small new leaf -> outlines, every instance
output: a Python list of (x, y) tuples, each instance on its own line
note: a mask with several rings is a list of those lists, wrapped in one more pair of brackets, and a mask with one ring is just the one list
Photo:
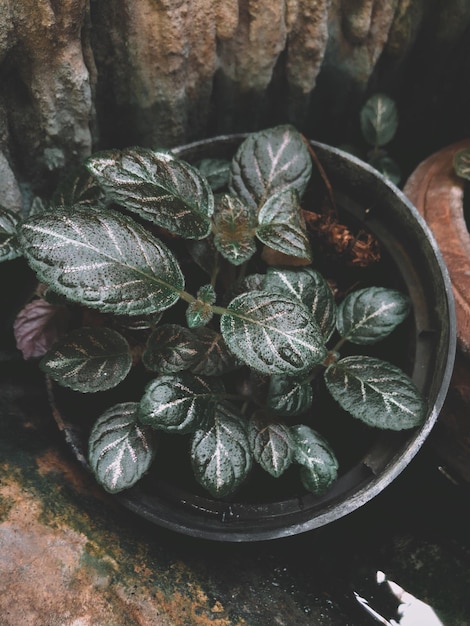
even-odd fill
[(134, 485), (148, 470), (155, 456), (156, 448), (151, 429), (140, 424), (137, 419), (137, 403), (122, 403), (114, 406), (99, 417), (91, 432), (89, 440), (89, 462), (92, 470), (98, 482), (110, 493), (117, 493)]
[(221, 332), (230, 350), (243, 362), (262, 373), (296, 375), (308, 372), (315, 365), (323, 360), (326, 355), (326, 350), (321, 332), (311, 315), (299, 301), (281, 294), (259, 291), (239, 295), (229, 304), (228, 311), (221, 316)]
[(308, 381), (304, 381), (290, 378), (278, 375), (271, 376), (267, 398), (267, 405), (270, 410), (278, 415), (293, 416), (299, 415), (303, 413), (311, 406), (313, 399), (312, 384)]
[(60, 209), (35, 216), (24, 222), (19, 231), (19, 238), (23, 253), (40, 280), (49, 285), (54, 291), (72, 301), (81, 303), (90, 307), (119, 314), (136, 315), (150, 314), (167, 309), (179, 299), (179, 292), (184, 286), (184, 278), (173, 254), (157, 239), (141, 226), (126, 216), (116, 212), (88, 207), (77, 207), (73, 210)]
[(305, 425), (296, 425), (290, 428), (295, 444), (295, 452), (294, 461), (301, 465), (300, 475), (302, 483), (305, 489), (318, 495), (324, 494), (336, 479), (338, 472), (338, 462), (335, 455), (328, 442), (316, 431)]
[(206, 237), (210, 232), (214, 201), (212, 191), (208, 183), (196, 168), (166, 152), (156, 152), (149, 149), (134, 147), (120, 151), (112, 150), (101, 152), (89, 158), (85, 165), (104, 190), (108, 198), (113, 200), (147, 220), (174, 233), (190, 239), (200, 239)]
[(398, 113), (395, 103), (391, 98), (384, 94), (375, 94), (366, 102), (361, 111), (360, 116), (361, 129), (364, 137), (367, 142), (374, 147), (384, 146), (392, 140), (395, 135), (398, 125)]
[(249, 421), (249, 436), (250, 446), (253, 452), (254, 460), (267, 472), (272, 476), (276, 478), (282, 475), (291, 464), (294, 458), (295, 448), (295, 442), (290, 429), (285, 425), (281, 423), (268, 421), (263, 417), (259, 418), (255, 416)]
[(235, 408), (225, 404), (221, 404), (216, 407), (214, 415), (205, 428), (198, 429), (192, 436), (191, 447), (191, 460), (194, 474), (199, 483), (210, 492), (212, 496), (220, 498), (229, 495), (244, 481), (252, 466), (252, 457), (246, 431), (246, 422), (237, 412)]
[(458, 176), (466, 179), (470, 180), (470, 148), (466, 148), (456, 152), (453, 157), (453, 161), (455, 172)]
[(218, 201), (214, 220), (215, 226), (214, 244), (219, 252), (234, 265), (239, 265), (250, 259), (256, 250), (254, 235), (256, 224), (256, 215), (254, 209), (243, 204), (238, 198), (225, 194)]
[(216, 297), (215, 291), (211, 285), (205, 285), (198, 290), (197, 299), (189, 304), (186, 313), (186, 317), (189, 328), (197, 328), (206, 325), (212, 319), (213, 315), (212, 305), (215, 301)]
[(384, 176), (396, 185), (398, 185), (402, 178), (402, 173), (400, 168), (396, 161), (389, 156), (385, 154), (380, 154), (376, 156), (374, 155), (369, 158), (368, 163)]
[(11, 260), (21, 255), (21, 252), (17, 238), (17, 228), (20, 222), (19, 216), (11, 210), (5, 208), (0, 205), (0, 262)]
[(53, 379), (61, 385), (83, 393), (101, 391), (115, 387), (127, 376), (132, 364), (132, 359), (127, 341), (116, 331), (103, 327), (88, 328), (84, 327), (72, 331), (56, 343), (40, 362), (41, 369)]
[(409, 297), (396, 290), (379, 287), (370, 287), (357, 290), (349, 294), (338, 307), (336, 324), (338, 331), (342, 337), (355, 344), (366, 345), (373, 344), (387, 336), (408, 316), (411, 307)]
[(197, 361), (200, 357), (199, 353), (200, 349), (199, 343), (195, 336), (188, 328), (174, 324), (163, 324), (156, 328), (149, 338), (142, 356), (142, 360), (144, 364), (149, 370), (159, 372), (162, 374), (170, 374), (190, 369)]
[(259, 225), (256, 230), (257, 237), (266, 245), (275, 250), (287, 255), (304, 259), (311, 260), (311, 251), (305, 223), (300, 208), (298, 192), (292, 189), (288, 189), (268, 198), (260, 210), (258, 216)]
[(368, 425), (382, 429), (399, 430), (412, 428), (420, 425), (424, 421), (426, 409), (425, 404), (414, 382), (402, 371), (397, 367), (389, 363), (372, 357), (362, 356), (351, 356), (340, 360), (327, 368), (324, 375), (326, 384), (331, 394), (340, 405), (345, 410)]
[(206, 379), (187, 373), (182, 373), (178, 375), (163, 375), (148, 384), (139, 407), (139, 418), (141, 422), (157, 429), (172, 433), (178, 433), (182, 434), (194, 431), (201, 427), (214, 417), (216, 406), (224, 389), (221, 381), (217, 379)]
[(274, 128), (251, 134), (240, 146), (231, 164), (230, 185), (230, 190), (236, 195), (248, 206), (258, 210), (270, 196), (288, 189), (295, 189), (301, 197), (310, 179), (312, 166), (310, 156), (306, 145), (302, 137), (292, 126), (282, 125)]

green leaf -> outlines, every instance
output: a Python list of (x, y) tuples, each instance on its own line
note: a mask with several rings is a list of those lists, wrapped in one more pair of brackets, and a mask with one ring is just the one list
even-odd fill
[(466, 148), (455, 152), (453, 159), (453, 163), (456, 174), (460, 177), (470, 180), (470, 148)]
[(35, 216), (24, 223), (18, 232), (23, 253), (41, 281), (46, 283), (56, 292), (75, 302), (79, 302), (90, 307), (119, 314), (144, 315), (167, 309), (179, 299), (179, 292), (184, 286), (184, 279), (175, 257), (160, 241), (152, 236), (141, 226), (120, 213), (101, 209), (78, 207), (72, 212), (67, 209), (61, 209)]
[(156, 152), (146, 148), (134, 147), (119, 151), (113, 150), (105, 151), (92, 156), (86, 162), (87, 168), (95, 177), (109, 198), (151, 222), (185, 238), (200, 239), (205, 237), (210, 233), (214, 201), (212, 191), (209, 185), (196, 168), (166, 152)]
[(192, 365), (191, 370), (194, 374), (206, 376), (220, 376), (239, 367), (239, 361), (228, 348), (221, 334), (210, 328), (202, 327), (194, 330), (194, 335), (197, 339), (198, 345), (198, 355), (195, 364)]
[(270, 410), (280, 415), (296, 416), (303, 413), (311, 406), (313, 399), (313, 393), (311, 383), (308, 381), (299, 380), (280, 375), (275, 375), (271, 377), (267, 399), (267, 404)]
[(137, 410), (138, 404), (130, 402), (116, 405), (101, 415), (92, 429), (89, 440), (89, 462), (98, 482), (110, 493), (116, 493), (133, 486), (148, 470), (155, 456), (156, 448), (151, 429), (140, 424), (137, 419)]
[(421, 424), (425, 417), (425, 404), (413, 381), (402, 371), (394, 365), (375, 358), (364, 356), (351, 356), (340, 360), (326, 369), (325, 374), (325, 382), (331, 394), (343, 409), (370, 426), (386, 429), (397, 430), (412, 428)]
[(305, 425), (296, 425), (290, 428), (295, 442), (295, 452), (294, 461), (301, 465), (300, 477), (305, 489), (318, 495), (324, 494), (337, 478), (338, 472), (338, 462), (334, 453), (328, 442), (316, 431)]
[(385, 154), (380, 154), (376, 156), (372, 155), (369, 159), (369, 164), (373, 167), (385, 177), (396, 185), (398, 185), (402, 178), (402, 174), (399, 166), (394, 159), (389, 156)]
[(143, 423), (163, 431), (182, 434), (194, 431), (213, 418), (216, 405), (224, 389), (221, 381), (217, 379), (206, 379), (187, 373), (176, 375), (163, 375), (148, 384), (139, 406), (139, 418)]
[(336, 306), (333, 293), (328, 283), (319, 272), (309, 268), (287, 269), (272, 267), (267, 270), (263, 288), (267, 291), (273, 291), (277, 293), (283, 293), (289, 296), (298, 298), (310, 311), (322, 332), (325, 342), (330, 338), (335, 328), (336, 318)]
[(266, 245), (273, 249), (288, 255), (304, 259), (311, 260), (311, 249), (305, 223), (301, 212), (297, 190), (288, 189), (268, 198), (259, 211), (258, 219), (259, 223), (256, 233), (257, 237)]
[(91, 328), (83, 327), (72, 331), (56, 343), (40, 362), (41, 369), (58, 383), (79, 392), (96, 392), (112, 388), (119, 384), (127, 375), (132, 365), (132, 360), (128, 343), (117, 331), (102, 327)]
[(103, 191), (99, 186), (94, 176), (93, 177), (83, 164), (70, 173), (59, 185), (53, 195), (51, 201), (52, 206), (57, 207), (73, 207), (78, 205), (89, 206), (98, 206), (104, 204), (105, 200)]
[(11, 260), (20, 256), (21, 254), (17, 238), (17, 228), (20, 222), (20, 217), (14, 212), (0, 205), (0, 262)]
[(199, 342), (196, 337), (188, 328), (175, 324), (163, 324), (157, 327), (148, 339), (142, 358), (143, 363), (148, 370), (159, 372), (162, 374), (170, 374), (190, 369), (196, 363), (200, 357), (200, 347)]
[(276, 478), (282, 475), (291, 464), (294, 457), (295, 447), (295, 443), (290, 430), (287, 426), (281, 423), (268, 421), (263, 417), (253, 417), (249, 423), (249, 436), (250, 446), (253, 452), (254, 460), (267, 472), (272, 476)]
[(302, 137), (292, 126), (282, 125), (273, 128), (250, 134), (240, 146), (231, 164), (230, 190), (242, 200), (246, 205), (258, 210), (270, 196), (288, 189), (295, 189), (301, 197), (305, 190), (310, 178), (312, 166), (308, 149)]
[(360, 113), (360, 120), (362, 133), (366, 141), (371, 145), (375, 147), (386, 145), (392, 140), (396, 132), (398, 125), (398, 113), (395, 103), (391, 98), (384, 94), (376, 94), (367, 100)]
[(256, 215), (253, 209), (243, 204), (238, 198), (225, 194), (218, 201), (214, 220), (215, 226), (214, 244), (219, 252), (234, 265), (239, 265), (248, 260), (256, 252), (256, 246), (254, 236), (256, 224)]
[(338, 307), (337, 316), (337, 329), (341, 336), (353, 343), (363, 345), (373, 344), (387, 336), (406, 318), (410, 311), (410, 299), (399, 291), (380, 287), (369, 287), (357, 290), (349, 294)]
[(196, 165), (202, 176), (205, 177), (213, 191), (219, 191), (228, 185), (230, 172), (230, 161), (224, 159), (212, 158), (208, 158), (200, 161)]
[(230, 350), (242, 361), (251, 367), (263, 373), (296, 375), (308, 372), (315, 365), (323, 360), (326, 354), (321, 331), (305, 307), (296, 300), (283, 295), (259, 291), (239, 295), (229, 304), (228, 311), (221, 316), (221, 331)]
[(235, 408), (225, 404), (217, 406), (213, 418), (205, 428), (198, 429), (192, 436), (191, 447), (191, 460), (194, 474), (199, 483), (215, 497), (223, 497), (229, 495), (244, 481), (252, 466), (252, 457), (246, 431), (246, 422), (237, 412)]
[(196, 328), (207, 325), (213, 316), (213, 310), (211, 305), (215, 302), (216, 296), (214, 289), (211, 285), (205, 285), (198, 290), (197, 299), (189, 304), (186, 313), (186, 317), (189, 328)]

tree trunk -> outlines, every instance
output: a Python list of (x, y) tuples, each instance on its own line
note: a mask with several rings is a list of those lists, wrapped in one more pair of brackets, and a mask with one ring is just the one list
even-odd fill
[(360, 107), (369, 94), (383, 90), (397, 100), (401, 120), (396, 145), (410, 169), (429, 152), (470, 133), (468, 76), (470, 68), (470, 4), (464, 0), (0, 0), (0, 204), (16, 209), (26, 208), (35, 194), (48, 194), (65, 166), (73, 166), (94, 149), (135, 144), (166, 147), (220, 133), (254, 130), (288, 121), (313, 138), (336, 144), (357, 139)]

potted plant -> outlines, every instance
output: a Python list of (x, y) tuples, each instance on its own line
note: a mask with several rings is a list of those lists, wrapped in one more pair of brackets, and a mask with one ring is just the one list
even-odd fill
[(50, 380), (56, 416), (79, 458), (92, 469), (100, 485), (152, 521), (192, 535), (236, 541), (270, 538), (314, 528), (354, 510), (384, 488), (410, 461), (431, 429), (446, 393), (453, 352), (452, 302), (445, 269), (430, 233), (395, 187), (352, 156), (306, 140), (291, 126), (281, 126), (256, 133), (200, 142), (170, 152), (133, 148), (96, 153), (55, 192), (48, 210), (39, 210), (22, 222), (3, 211), (4, 258), (22, 254), (40, 279), (39, 296), (27, 305), (14, 323), (18, 340), (28, 346), (32, 320), (58, 332), (40, 364)]

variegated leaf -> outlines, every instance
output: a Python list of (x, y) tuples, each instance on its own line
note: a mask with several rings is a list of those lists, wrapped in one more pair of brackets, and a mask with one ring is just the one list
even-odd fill
[(191, 370), (194, 374), (205, 376), (220, 376), (237, 368), (241, 364), (238, 360), (228, 348), (221, 334), (211, 328), (205, 327), (194, 329), (194, 335), (198, 342), (198, 356)]
[(196, 165), (201, 174), (208, 182), (213, 191), (217, 191), (221, 190), (228, 185), (230, 170), (230, 161), (224, 159), (214, 158), (207, 158), (200, 161)]
[(406, 295), (396, 290), (379, 287), (369, 287), (351, 292), (338, 306), (336, 323), (338, 331), (343, 338), (355, 344), (366, 345), (373, 344), (390, 334), (408, 315), (410, 311), (410, 300)]
[(214, 417), (216, 405), (224, 391), (222, 383), (219, 379), (206, 379), (187, 373), (182, 373), (178, 375), (165, 375), (159, 377), (147, 385), (144, 395), (140, 403), (139, 416), (141, 422), (163, 431), (183, 434), (194, 431), (201, 427)]
[(148, 470), (155, 456), (156, 448), (151, 429), (140, 424), (137, 419), (137, 403), (122, 403), (114, 406), (99, 417), (91, 432), (89, 440), (89, 463), (98, 482), (110, 493), (117, 493), (134, 485)]
[(83, 327), (74, 330), (58, 341), (43, 358), (40, 363), (41, 369), (59, 384), (80, 392), (94, 392), (101, 391), (115, 387), (127, 376), (132, 364), (132, 360), (128, 343), (118, 332), (104, 327), (91, 328)]
[(454, 154), (453, 161), (454, 168), (457, 175), (470, 181), (470, 148), (466, 148), (458, 151)]
[(215, 228), (214, 243), (219, 252), (234, 265), (239, 265), (250, 259), (256, 250), (255, 238), (254, 238), (256, 223), (256, 214), (253, 208), (247, 206), (240, 200), (236, 197), (225, 194), (217, 202), (214, 222)]
[(281, 294), (258, 291), (239, 295), (229, 304), (228, 311), (221, 316), (221, 331), (230, 350), (242, 361), (252, 368), (264, 373), (295, 375), (306, 373), (325, 358), (326, 353), (321, 332), (311, 315), (299, 301)]
[(214, 288), (209, 284), (201, 287), (197, 293), (197, 299), (190, 303), (186, 311), (186, 318), (189, 328), (196, 328), (207, 325), (213, 316), (213, 310), (211, 305), (215, 303), (216, 295)]
[(72, 212), (67, 209), (61, 209), (38, 215), (24, 222), (18, 234), (23, 253), (41, 281), (45, 282), (55, 291), (72, 301), (79, 302), (90, 307), (119, 314), (144, 315), (167, 309), (179, 299), (179, 292), (184, 286), (184, 278), (173, 254), (157, 239), (152, 236), (141, 226), (126, 216), (116, 212), (88, 207), (78, 207)]
[(201, 239), (209, 234), (211, 226), (211, 217), (214, 207), (213, 193), (209, 185), (196, 168), (166, 152), (156, 152), (146, 148), (134, 147), (119, 151), (113, 150), (105, 151), (92, 156), (86, 161), (86, 166), (96, 179), (109, 198), (146, 219), (176, 234), (192, 239)]
[(235, 408), (225, 404), (220, 404), (216, 408), (213, 418), (208, 423), (206, 427), (196, 430), (192, 437), (191, 444), (191, 462), (195, 476), (199, 483), (215, 497), (223, 497), (229, 495), (244, 481), (252, 466), (252, 457), (246, 431), (246, 423), (243, 417), (239, 415)]
[(363, 136), (369, 144), (375, 147), (383, 146), (392, 140), (396, 132), (398, 125), (398, 112), (394, 101), (387, 95), (381, 93), (375, 94), (368, 99), (361, 111), (360, 116), (361, 128)]
[(200, 357), (200, 347), (199, 342), (194, 334), (188, 328), (175, 324), (163, 324), (156, 328), (149, 338), (142, 356), (142, 360), (144, 364), (149, 370), (159, 372), (162, 374), (170, 374), (190, 369), (196, 363)]
[(21, 255), (21, 252), (17, 238), (17, 228), (20, 222), (20, 216), (10, 210), (5, 208), (0, 205), (0, 262), (11, 260)]
[(86, 168), (83, 164), (70, 173), (59, 185), (53, 195), (51, 203), (53, 207), (73, 207), (78, 205), (91, 206), (95, 206), (104, 205), (105, 201), (104, 193), (95, 179)]
[(295, 379), (279, 375), (275, 375), (271, 377), (267, 399), (267, 405), (270, 410), (279, 415), (294, 416), (302, 414), (311, 406), (313, 399), (312, 384), (307, 380)]
[(334, 364), (329, 366), (325, 372), (325, 381), (329, 391), (342, 408), (358, 419), (370, 426), (384, 429), (397, 430), (412, 428), (421, 424), (425, 417), (426, 409), (425, 404), (414, 382), (399, 368), (387, 362), (375, 358), (364, 356), (351, 356), (340, 360)]
[(288, 269), (272, 267), (268, 269), (265, 279), (263, 288), (267, 291), (272, 291), (285, 294), (289, 296), (298, 298), (309, 310), (320, 328), (326, 342), (330, 337), (335, 328), (336, 318), (336, 306), (333, 294), (329, 285), (320, 273), (310, 268)]
[(271, 475), (276, 478), (282, 475), (291, 464), (294, 457), (295, 447), (295, 443), (290, 430), (285, 424), (269, 421), (263, 418), (258, 418), (255, 416), (249, 421), (249, 436), (250, 446), (253, 452), (254, 460), (267, 472)]
[(305, 190), (311, 175), (312, 166), (308, 149), (302, 137), (292, 126), (282, 125), (273, 128), (250, 134), (240, 146), (232, 162), (230, 178), (230, 190), (249, 206), (255, 209), (259, 209), (269, 197), (287, 189), (295, 189), (301, 196)]
[(295, 442), (295, 452), (294, 461), (301, 465), (300, 476), (305, 489), (318, 495), (324, 494), (337, 478), (338, 472), (338, 461), (329, 443), (316, 431), (305, 425), (296, 425), (291, 428), (292, 435)]
[(258, 218), (259, 224), (256, 230), (257, 237), (266, 245), (273, 249), (286, 255), (304, 259), (311, 260), (311, 250), (305, 223), (300, 208), (297, 191), (293, 190), (287, 190), (270, 197), (263, 205), (259, 212)]

